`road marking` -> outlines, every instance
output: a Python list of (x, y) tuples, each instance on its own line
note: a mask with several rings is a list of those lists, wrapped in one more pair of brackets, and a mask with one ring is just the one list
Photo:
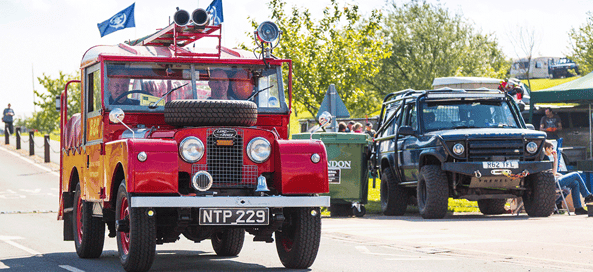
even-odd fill
[(76, 272), (83, 272), (85, 271), (80, 269), (67, 265), (59, 265), (59, 267), (69, 271)]
[(9, 269), (11, 268), (7, 266), (2, 262), (0, 261), (0, 269)]
[(59, 173), (55, 172), (49, 168), (46, 167), (38, 164), (37, 163), (18, 154), (14, 152), (10, 151), (4, 147), (0, 146), (0, 150), (1, 149), (12, 155), (17, 157), (37, 167), (41, 169), (54, 175), (59, 177)]
[(23, 239), (22, 237), (14, 236), (0, 236), (0, 241), (2, 241), (8, 244), (27, 252), (33, 255), (36, 255), (41, 256), (42, 254), (34, 250), (21, 245), (11, 240), (14, 240)]

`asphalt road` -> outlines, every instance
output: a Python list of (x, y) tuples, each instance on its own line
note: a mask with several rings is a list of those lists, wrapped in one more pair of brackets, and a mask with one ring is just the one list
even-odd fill
[[(552, 271), (593, 271), (593, 217), (581, 216), (555, 215), (548, 218), (530, 218), (523, 214), (519, 216), (485, 216), (477, 214), (450, 215), (441, 220), (424, 220), (416, 214), (401, 217), (369, 216), (362, 218), (324, 218), (320, 251), (310, 271)], [(30, 162), (28, 155), (20, 155), (6, 147), (0, 145), (0, 247), (0, 271), (122, 271), (117, 255), (117, 247), (114, 239), (107, 237), (102, 257), (95, 259), (79, 259), (75, 252), (73, 242), (62, 241), (62, 221), (57, 221), (58, 191), (58, 174), (44, 165)], [(274, 244), (254, 243), (251, 235), (246, 235), (245, 245), (238, 257), (217, 257), (208, 240), (197, 244), (183, 238), (176, 243), (157, 246), (157, 255), (151, 271), (264, 271), (285, 270), (278, 258)]]

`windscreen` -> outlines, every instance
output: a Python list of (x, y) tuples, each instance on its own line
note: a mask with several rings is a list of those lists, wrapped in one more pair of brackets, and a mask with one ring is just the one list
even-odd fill
[(501, 100), (488, 100), (486, 101), (448, 101), (428, 102), (423, 106), (422, 115), (423, 127), (425, 131), (430, 131), (450, 129), (471, 128), (519, 128), (518, 121), (511, 110), (508, 102)]
[(221, 66), (192, 64), (158, 63), (113, 63), (105, 63), (106, 78), (104, 84), (104, 104), (109, 109), (119, 107), (125, 110), (138, 111), (163, 111), (165, 103), (169, 101), (186, 99), (203, 100), (211, 99), (224, 100), (249, 100), (256, 103), (260, 112), (286, 112), (287, 108), (282, 86), (281, 71), (279, 67), (272, 67), (268, 69), (258, 66)]

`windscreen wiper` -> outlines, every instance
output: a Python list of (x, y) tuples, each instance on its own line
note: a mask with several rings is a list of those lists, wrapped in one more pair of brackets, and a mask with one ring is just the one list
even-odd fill
[(149, 109), (153, 109), (156, 108), (158, 103), (162, 100), (168, 95), (174, 91), (183, 87), (189, 84), (190, 83), (186, 83), (186, 84), (176, 87), (172, 89), (166, 93), (160, 98), (155, 102), (147, 107), (151, 108)]
[(260, 93), (273, 87), (275, 86), (273, 85), (270, 86), (265, 88), (257, 91), (247, 98), (246, 100), (250, 100)]

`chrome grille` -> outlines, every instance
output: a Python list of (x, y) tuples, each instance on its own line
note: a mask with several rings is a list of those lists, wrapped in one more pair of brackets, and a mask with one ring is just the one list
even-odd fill
[(217, 145), (216, 137), (212, 134), (218, 129), (208, 129), (207, 133), (206, 154), (206, 165), (200, 164), (196, 164), (192, 165), (192, 175), (202, 170), (208, 172), (213, 178), (213, 184), (212, 188), (255, 188), (257, 184), (257, 174), (258, 170), (257, 166), (251, 165), (243, 165), (244, 151), (243, 136), (243, 130), (233, 130), (237, 133), (232, 139), (234, 143), (230, 146), (225, 146)]
[(468, 147), (469, 161), (480, 161), (513, 160), (521, 160), (524, 155), (524, 144), (522, 139), (510, 140), (502, 140), (498, 139), (496, 140), (475, 140), (469, 141)]

